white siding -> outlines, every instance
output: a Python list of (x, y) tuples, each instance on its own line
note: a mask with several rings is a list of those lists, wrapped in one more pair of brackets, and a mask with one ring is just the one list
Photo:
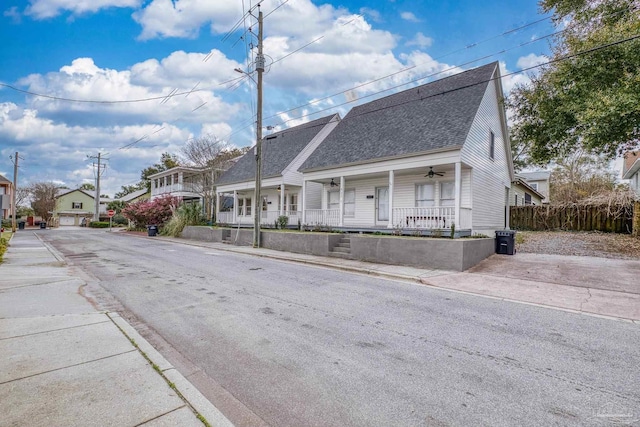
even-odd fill
[(323, 196), (322, 195), (324, 186), (320, 183), (313, 182), (307, 181), (306, 195), (305, 208), (308, 209), (321, 209), (323, 201), (322, 200)]
[[(471, 191), (473, 212), (472, 217), (472, 226), (475, 231), (482, 232), (503, 229), (505, 222), (506, 188), (510, 187), (510, 179), (508, 159), (505, 144), (507, 137), (504, 132), (499, 109), (503, 107), (498, 103), (495, 81), (490, 81), (461, 153), (462, 162), (473, 168), (473, 179)], [(494, 159), (490, 159), (489, 151), (490, 131), (495, 134), (495, 144)]]

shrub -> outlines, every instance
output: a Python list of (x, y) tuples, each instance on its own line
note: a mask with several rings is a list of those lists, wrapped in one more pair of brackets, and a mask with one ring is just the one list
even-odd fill
[(178, 209), (175, 209), (171, 218), (164, 226), (160, 234), (174, 237), (178, 237), (186, 225), (199, 225), (204, 223), (204, 218), (202, 214), (202, 209), (199, 203), (182, 204)]
[(4, 253), (5, 253), (7, 248), (9, 244), (7, 239), (5, 238), (0, 238), (0, 262), (2, 262)]
[(120, 214), (118, 214), (114, 216), (113, 215), (112, 222), (115, 225), (126, 225), (128, 224), (128, 220), (122, 215)]
[(288, 223), (288, 216), (284, 215), (282, 215), (278, 217), (276, 223), (276, 228), (284, 229), (287, 227)]
[(89, 227), (94, 228), (108, 228), (109, 226), (109, 222), (97, 221), (93, 221), (89, 222)]
[(122, 215), (126, 218), (134, 222), (136, 228), (146, 227), (146, 225), (156, 225), (161, 226), (171, 219), (175, 210), (179, 203), (179, 199), (175, 197), (166, 196), (157, 198), (152, 201), (148, 200), (139, 201), (131, 204), (122, 210)]

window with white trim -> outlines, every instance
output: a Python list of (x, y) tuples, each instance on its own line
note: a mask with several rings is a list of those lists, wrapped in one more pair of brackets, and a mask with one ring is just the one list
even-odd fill
[(253, 214), (251, 213), (252, 203), (251, 198), (246, 198), (245, 201), (245, 216), (250, 216)]
[(538, 183), (529, 183), (530, 187), (537, 191), (538, 191)]
[(291, 194), (289, 197), (289, 203), (290, 201), (289, 208), (289, 212), (295, 213), (298, 209), (298, 194)]
[(452, 180), (447, 182), (440, 182), (440, 206), (450, 207), (455, 205), (455, 184)]
[(242, 216), (244, 211), (244, 199), (242, 198), (238, 198), (237, 211), (237, 215)]
[[(344, 217), (355, 217), (355, 189), (350, 189), (348, 190), (344, 190)], [(328, 209), (336, 209), (336, 210), (340, 208), (340, 191), (328, 191)]]
[(416, 184), (415, 203), (416, 207), (430, 207), (435, 206), (435, 187), (433, 183), (427, 183), (423, 184)]

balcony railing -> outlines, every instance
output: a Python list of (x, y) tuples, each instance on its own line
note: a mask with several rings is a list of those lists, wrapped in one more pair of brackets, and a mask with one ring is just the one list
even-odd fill
[(217, 218), (218, 223), (229, 224), (233, 223), (234, 221), (234, 217), (233, 212), (219, 212)]
[(320, 209), (309, 209), (305, 211), (306, 217), (305, 221), (307, 225), (314, 225), (337, 226), (340, 224), (339, 217), (339, 209), (330, 209), (326, 210)]

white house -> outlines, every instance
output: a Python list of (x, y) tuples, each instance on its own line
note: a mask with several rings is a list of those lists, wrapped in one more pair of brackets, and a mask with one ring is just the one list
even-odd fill
[(538, 191), (518, 174), (516, 174), (516, 179), (512, 183), (510, 194), (510, 206), (519, 206), (534, 205), (538, 206), (542, 204), (546, 196)]
[(622, 179), (628, 179), (630, 188), (634, 190), (636, 194), (640, 197), (640, 151), (633, 151), (631, 152), (627, 152), (624, 157), (623, 172)]
[[(462, 235), (474, 233), (490, 234), (508, 226), (507, 209), (510, 189), (514, 176), (498, 63), (494, 62), (480, 67), (376, 100), (353, 108), (298, 169), (303, 173), (302, 196), (304, 210), (302, 222), (308, 225), (324, 225), (348, 231), (383, 229), (400, 229), (406, 232), (430, 234), (454, 228)], [(322, 186), (321, 197), (316, 196), (317, 185)]]
[(542, 203), (549, 203), (550, 199), (549, 198), (550, 178), (551, 172), (547, 171), (535, 171), (533, 172), (521, 172), (517, 173), (517, 177), (523, 180), (534, 190), (539, 193), (543, 195)]
[(191, 201), (197, 201), (202, 203), (201, 186), (203, 170), (198, 168), (178, 166), (149, 176), (148, 178), (151, 184), (151, 191), (150, 200), (165, 196), (171, 196), (179, 198), (186, 202)]
[[(217, 218), (218, 223), (254, 225), (253, 209), (257, 206), (261, 211), (261, 224), (273, 225), (279, 216), (286, 215), (290, 224), (295, 224), (302, 219), (301, 208), (301, 194), (303, 179), (298, 169), (313, 151), (331, 132), (340, 121), (339, 114), (335, 114), (278, 132), (264, 137), (262, 144), (261, 203), (254, 202), (256, 164), (254, 148), (243, 156), (217, 180), (216, 185), (218, 213)], [(307, 198), (320, 200), (322, 188), (321, 183), (307, 185)], [(220, 203), (224, 200), (232, 200), (232, 203)]]

